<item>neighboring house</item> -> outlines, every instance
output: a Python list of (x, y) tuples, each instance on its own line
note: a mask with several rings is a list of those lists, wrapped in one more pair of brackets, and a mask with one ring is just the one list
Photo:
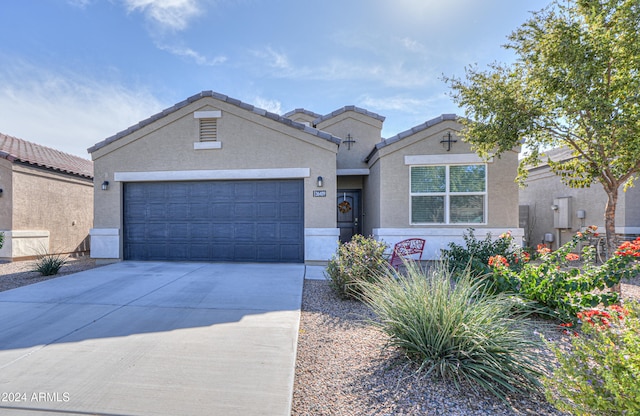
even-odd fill
[(409, 237), (423, 237), (427, 242), (422, 259), (435, 259), (451, 240), (459, 242), (465, 229), (474, 227), (479, 235), (490, 231), (495, 236), (510, 230), (517, 238), (523, 235), (518, 226), (518, 189), (514, 182), (518, 161), (516, 151), (485, 163), (457, 135), (461, 127), (454, 115), (443, 115), (388, 139), (380, 138), (384, 117), (350, 105), (323, 116), (301, 108), (280, 116), (208, 90), (161, 112), (89, 148), (95, 166), (96, 186), (94, 228), (91, 232), (92, 257), (107, 260), (171, 260), (258, 261), (324, 263), (335, 253), (338, 240), (347, 241), (356, 233), (372, 235), (391, 244)]
[(0, 134), (0, 232), (4, 232), (4, 244), (0, 252), (0, 260), (12, 260), (30, 258), (45, 252), (50, 253), (81, 255), (88, 254), (89, 248), (89, 233), (93, 220), (93, 165), (91, 161), (17, 138)]
[[(570, 240), (576, 232), (590, 225), (599, 226), (599, 232), (604, 235), (604, 215), (607, 196), (601, 185), (596, 182), (588, 188), (570, 188), (562, 183), (559, 176), (553, 173), (547, 163), (543, 163), (538, 166), (528, 168), (527, 186), (520, 190), (520, 203), (521, 225), (526, 231), (527, 245), (534, 247), (538, 244), (547, 242), (554, 249)], [(620, 189), (616, 212), (616, 233), (625, 240), (640, 235), (640, 189), (633, 187), (624, 192)], [(546, 155), (553, 161), (567, 160), (573, 157), (569, 149), (563, 148), (547, 151)]]

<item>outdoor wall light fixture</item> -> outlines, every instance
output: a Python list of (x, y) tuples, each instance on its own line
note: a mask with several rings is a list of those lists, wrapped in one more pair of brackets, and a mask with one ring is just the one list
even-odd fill
[(108, 181), (104, 181), (101, 186), (101, 189), (104, 191), (108, 190), (109, 184), (109, 182)]
[(323, 187), (323, 178), (322, 176), (318, 176), (317, 179), (317, 187)]
[(551, 205), (551, 209), (554, 211), (558, 211), (559, 210), (559, 206), (554, 204), (555, 205)]

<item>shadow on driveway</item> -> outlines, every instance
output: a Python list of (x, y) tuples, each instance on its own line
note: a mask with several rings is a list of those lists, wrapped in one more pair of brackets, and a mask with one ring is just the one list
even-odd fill
[[(0, 402), (1, 414), (26, 414), (20, 408), (37, 409), (41, 412), (89, 412), (88, 414), (166, 415), (237, 414), (289, 414), (304, 270), (302, 264), (230, 264), (123, 262), (78, 273), (0, 293), (0, 372), (0, 392), (24, 393), (26, 401)], [(63, 400), (33, 401), (33, 393), (51, 392), (50, 399), (60, 396)]]

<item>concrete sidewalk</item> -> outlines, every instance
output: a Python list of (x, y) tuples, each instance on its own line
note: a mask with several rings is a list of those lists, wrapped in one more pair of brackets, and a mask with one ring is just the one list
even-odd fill
[(227, 264), (122, 262), (0, 293), (0, 415), (49, 415), (58, 414), (97, 415), (290, 415), (304, 268), (302, 264)]

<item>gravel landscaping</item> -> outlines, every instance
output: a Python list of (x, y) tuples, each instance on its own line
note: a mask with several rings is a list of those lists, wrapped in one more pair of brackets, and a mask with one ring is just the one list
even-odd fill
[(43, 276), (38, 272), (33, 271), (34, 267), (34, 261), (20, 261), (0, 263), (0, 292), (27, 285), (43, 281), (92, 268), (98, 267), (95, 260), (85, 257), (79, 257), (77, 258), (69, 258), (61, 268), (57, 275), (49, 276)]
[[(417, 374), (416, 367), (407, 365), (399, 352), (385, 348), (385, 335), (365, 322), (373, 317), (367, 307), (358, 302), (338, 299), (325, 280), (306, 280), (304, 286), (302, 310), (299, 336), (292, 411), (293, 415), (510, 415), (564, 415), (548, 404), (543, 396), (529, 397), (511, 397), (509, 405), (483, 392), (474, 392), (469, 386), (465, 386), (459, 391), (451, 384)], [(622, 297), (640, 299), (640, 279), (622, 284)], [(542, 331), (547, 339), (560, 341), (564, 337), (558, 329), (552, 327)]]
[[(476, 392), (469, 386), (462, 386), (461, 391), (448, 383), (417, 374), (415, 366), (407, 365), (400, 352), (385, 348), (385, 336), (366, 321), (374, 317), (366, 306), (358, 302), (338, 299), (325, 280), (305, 280), (304, 287), (293, 397), (292, 415), (530, 415), (563, 415), (545, 402), (544, 397), (510, 397), (508, 405), (482, 392)], [(0, 291), (7, 290), (95, 267), (95, 261), (87, 258), (70, 259), (57, 276), (42, 276), (32, 270), (33, 262), (0, 263)], [(622, 284), (622, 297), (640, 299), (640, 278)], [(563, 339), (560, 331), (554, 329), (543, 332), (548, 339)]]

